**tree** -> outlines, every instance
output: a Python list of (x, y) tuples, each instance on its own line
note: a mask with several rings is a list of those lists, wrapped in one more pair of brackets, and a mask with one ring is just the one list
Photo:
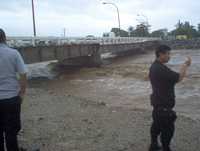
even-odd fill
[[(128, 37), (128, 32), (124, 30), (121, 29), (120, 32), (120, 37)], [(119, 36), (119, 28), (113, 28), (112, 27), (111, 32), (115, 33), (116, 36)]]
[(128, 31), (129, 36), (132, 37), (133, 37), (134, 33), (134, 27), (133, 26), (129, 26)]
[(193, 25), (190, 25), (190, 22), (186, 21), (184, 22), (186, 23), (183, 23), (179, 21), (176, 25), (176, 29), (172, 31), (171, 30), (171, 34), (176, 36), (179, 35), (186, 35), (188, 39), (194, 38), (198, 36), (198, 32), (197, 31)]
[(135, 31), (134, 29), (133, 35), (137, 37), (148, 37), (149, 35), (149, 26), (142, 23), (138, 25), (137, 24)]
[(119, 36), (119, 28), (112, 28), (110, 32), (116, 33), (115, 34), (115, 36)]
[(120, 36), (123, 37), (128, 37), (129, 36), (128, 32), (124, 30), (120, 30)]
[(200, 37), (200, 24), (198, 24), (197, 26), (198, 32), (197, 30), (198, 34), (198, 37)]
[(200, 34), (200, 24), (196, 25), (198, 26), (198, 31)]
[(167, 29), (158, 29), (160, 30), (153, 31), (151, 34), (152, 37), (158, 37), (165, 38), (163, 37), (167, 36)]

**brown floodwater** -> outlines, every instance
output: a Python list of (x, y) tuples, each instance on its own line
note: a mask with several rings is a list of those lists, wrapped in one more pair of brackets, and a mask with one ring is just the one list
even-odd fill
[[(53, 83), (54, 87), (63, 87), (63, 89), (66, 93), (87, 99), (104, 103), (108, 106), (116, 106), (132, 108), (140, 108), (150, 110), (152, 109), (150, 105), (149, 96), (151, 93), (151, 87), (147, 77), (149, 67), (154, 60), (154, 54), (152, 53), (132, 56), (117, 58), (107, 58), (103, 61), (105, 62), (103, 66), (99, 68), (85, 68), (69, 70), (63, 70)], [(189, 69), (187, 76), (182, 82), (176, 85), (176, 109), (179, 114), (195, 119), (200, 119), (200, 50), (176, 50), (172, 52), (172, 56), (170, 61), (168, 64), (172, 69), (178, 71), (180, 67), (180, 64), (184, 62), (186, 56), (191, 56), (193, 61), (192, 65)]]

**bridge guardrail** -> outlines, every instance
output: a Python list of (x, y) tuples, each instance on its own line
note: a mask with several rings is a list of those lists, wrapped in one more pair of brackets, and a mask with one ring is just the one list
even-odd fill
[(93, 37), (89, 38), (85, 37), (71, 37), (67, 38), (57, 37), (8, 37), (7, 40), (8, 45), (12, 46), (10, 47), (14, 47), (33, 46), (40, 46), (45, 45), (43, 46), (56, 45), (73, 44), (73, 43), (77, 44), (86, 43), (100, 43), (100, 45), (118, 44), (127, 43), (135, 43), (139, 42), (150, 41), (161, 40), (160, 38), (148, 37), (117, 37), (113, 38), (103, 37), (105, 38), (99, 37)]

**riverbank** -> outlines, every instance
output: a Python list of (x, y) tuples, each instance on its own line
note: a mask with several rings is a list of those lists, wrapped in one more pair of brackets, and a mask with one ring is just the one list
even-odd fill
[[(31, 148), (34, 146), (38, 146), (41, 151), (117, 151), (146, 151), (149, 143), (149, 130), (151, 123), (151, 112), (143, 109), (132, 109), (124, 107), (109, 107), (103, 102), (95, 102), (91, 100), (88, 100), (69, 95), (62, 87), (57, 87), (55, 92), (55, 88), (49, 87), (47, 82), (42, 83), (43, 88), (41, 90), (41, 84), (38, 89), (36, 84), (28, 89), (28, 93), (22, 107), (23, 129), (20, 138), (20, 144), (27, 148)], [(175, 151), (197, 151), (199, 147), (200, 122), (181, 116), (180, 115), (176, 123), (176, 134), (173, 140), (172, 145)]]

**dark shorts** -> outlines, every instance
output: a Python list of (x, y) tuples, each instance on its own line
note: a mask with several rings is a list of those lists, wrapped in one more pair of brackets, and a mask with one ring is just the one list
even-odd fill
[(18, 133), (18, 132), (21, 128), (20, 111), (21, 113), (21, 98), (19, 96), (11, 98), (0, 100), (0, 130), (4, 132), (7, 132)]

